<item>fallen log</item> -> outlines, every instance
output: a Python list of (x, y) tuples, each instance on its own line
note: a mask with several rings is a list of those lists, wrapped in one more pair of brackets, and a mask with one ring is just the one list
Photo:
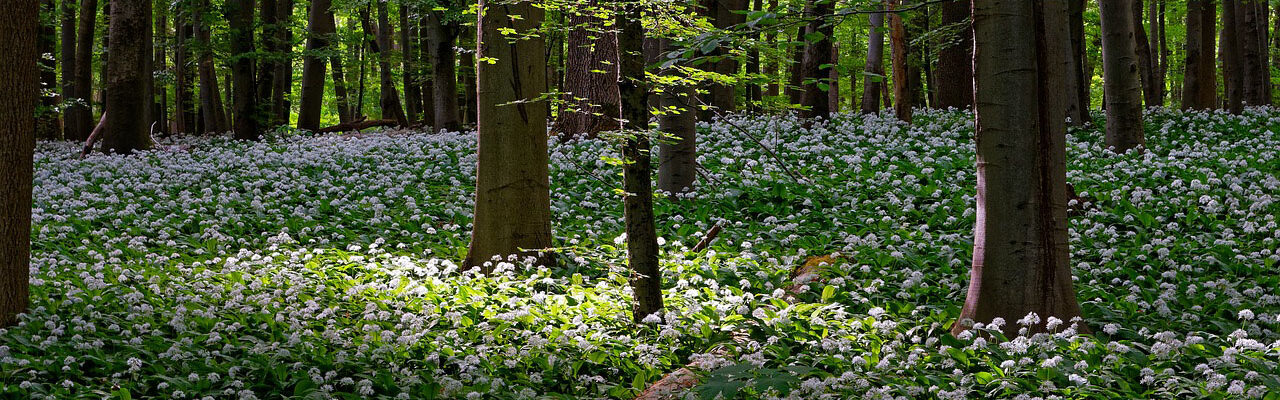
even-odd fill
[(396, 120), (387, 119), (369, 120), (363, 119), (361, 120), (348, 122), (322, 128), (317, 131), (319, 133), (328, 133), (341, 132), (358, 131), (369, 128), (376, 127), (391, 127), (400, 126)]
[(105, 125), (107, 114), (104, 110), (97, 124), (91, 132), (84, 145), (80, 154), (80, 158), (84, 158), (91, 152), (94, 145), (100, 138), (101, 134), (105, 129)]
[(718, 223), (711, 228), (710, 228), (704, 237), (690, 250), (695, 253), (700, 252), (706, 249), (716, 238), (722, 229), (722, 225)]

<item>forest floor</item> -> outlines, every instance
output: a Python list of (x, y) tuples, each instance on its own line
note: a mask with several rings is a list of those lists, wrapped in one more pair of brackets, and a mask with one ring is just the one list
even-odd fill
[[(1147, 115), (1148, 152), (1113, 156), (1103, 151), (1098, 129), (1073, 130), (1069, 143), (1069, 180), (1085, 202), (1071, 220), (1072, 265), (1089, 335), (1079, 335), (1067, 320), (1055, 333), (1005, 340), (949, 334), (967, 284), (972, 245), (974, 177), (971, 114), (924, 110), (910, 127), (885, 116), (841, 116), (808, 129), (784, 117), (742, 117), (700, 128), (700, 160), (706, 171), (692, 200), (657, 200), (668, 311), (659, 322), (632, 326), (622, 233), (616, 146), (598, 140), (551, 145), (553, 230), (564, 251), (555, 270), (505, 262), (492, 277), (457, 270), (469, 238), (475, 159), (473, 134), (387, 134), (283, 138), (254, 144), (217, 139), (180, 139), (188, 150), (78, 159), (74, 144), (40, 143), (36, 163), (31, 311), (19, 326), (0, 331), (0, 398), (492, 398), (630, 398), (663, 375), (692, 362), (706, 378), (692, 393), (704, 398), (991, 398), (1280, 398), (1280, 221), (1280, 110), (1252, 109), (1243, 116), (1154, 110)], [(831, 253), (830, 265), (791, 302), (784, 290), (796, 265)], [(716, 223), (725, 227), (709, 250), (693, 254), (689, 249)]]

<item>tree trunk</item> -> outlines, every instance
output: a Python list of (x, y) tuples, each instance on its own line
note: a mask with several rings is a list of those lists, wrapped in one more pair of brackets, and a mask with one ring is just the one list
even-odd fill
[[(914, 101), (912, 96), (911, 73), (908, 63), (908, 46), (905, 27), (902, 16), (897, 13), (890, 13), (889, 17), (891, 30), (890, 35), (894, 89), (895, 114), (899, 120), (910, 123), (912, 119), (912, 108)], [(901, 0), (888, 0), (888, 10), (896, 10), (901, 4)]]
[(1160, 58), (1156, 64), (1156, 88), (1160, 106), (1164, 106), (1164, 102), (1168, 91), (1166, 87), (1168, 83), (1167, 78), (1169, 50), (1167, 46), (1166, 38), (1165, 19), (1165, 4), (1163, 0), (1152, 0), (1152, 6), (1154, 10), (1151, 15), (1150, 25), (1156, 34), (1152, 34), (1153, 50)]
[(595, 138), (599, 132), (615, 130), (619, 128), (618, 122), (621, 102), (618, 83), (619, 57), (618, 39), (613, 26), (609, 26), (608, 21), (598, 15), (610, 7), (603, 5), (597, 0), (586, 0), (581, 10), (570, 11), (569, 21), (570, 25), (567, 40), (564, 89), (568, 108), (558, 116), (555, 130), (569, 138), (580, 137)]
[(211, 46), (210, 27), (203, 21), (208, 10), (208, 0), (197, 0), (197, 8), (193, 19), (196, 25), (196, 36), (200, 51), (198, 63), (200, 98), (200, 111), (203, 116), (203, 132), (208, 133), (221, 133), (229, 130), (229, 126), (216, 70), (215, 70)]
[(418, 67), (416, 43), (417, 27), (410, 22), (409, 14), (415, 10), (407, 5), (401, 4), (399, 10), (401, 52), (403, 85), (405, 97), (405, 109), (406, 117), (412, 124), (416, 124), (422, 111), (421, 97), (418, 74)]
[[(1156, 63), (1148, 37), (1143, 25), (1144, 7), (1144, 0), (1131, 0), (1132, 8), (1131, 16), (1134, 33), (1134, 39), (1143, 103), (1147, 106), (1159, 106), (1160, 102), (1155, 78), (1156, 68)], [(1153, 15), (1155, 10), (1152, 10)]]
[[(759, 111), (763, 95), (763, 91), (761, 85), (754, 83), (761, 72), (761, 55), (758, 48), (752, 47), (748, 53), (748, 60), (745, 73), (752, 78), (753, 82), (747, 86), (747, 96), (748, 108), (754, 111)], [(753, 0), (751, 10), (756, 11), (763, 11), (763, 0)], [(753, 39), (759, 41), (761, 37), (760, 33), (757, 31), (750, 34)]]
[(868, 51), (866, 57), (866, 63), (863, 76), (863, 93), (861, 99), (860, 109), (862, 113), (867, 114), (878, 113), (880, 109), (880, 97), (886, 78), (884, 73), (883, 60), (884, 33), (883, 29), (884, 13), (873, 13), (869, 17)]
[[(61, 50), (59, 58), (61, 66), (61, 88), (60, 92), (62, 101), (67, 104), (76, 97), (74, 72), (76, 68), (76, 17), (77, 5), (75, 0), (62, 0), (60, 18), (61, 32)], [(69, 112), (70, 108), (63, 108), (63, 118), (62, 135), (64, 139), (72, 138), (72, 117)]]
[(263, 113), (260, 112), (258, 97), (255, 91), (255, 69), (254, 14), (255, 6), (253, 0), (228, 0), (225, 7), (230, 34), (230, 41), (232, 58), (231, 67), (232, 74), (233, 122), (234, 138), (242, 140), (259, 140)]
[(960, 109), (969, 109), (973, 107), (973, 97), (972, 26), (969, 20), (969, 1), (947, 0), (941, 6), (941, 22), (943, 27), (947, 28), (959, 25), (956, 38), (947, 38), (938, 50), (937, 96), (939, 108), (954, 107)]
[[(703, 13), (717, 29), (724, 30), (745, 22), (745, 15), (737, 13), (748, 9), (746, 0), (702, 0)], [(708, 97), (706, 103), (715, 108), (705, 113), (704, 119), (708, 120), (717, 113), (731, 113), (736, 111), (736, 86), (729, 84), (717, 84), (713, 83), (708, 85)], [(723, 58), (711, 64), (711, 70), (718, 74), (729, 76), (737, 75), (738, 69), (738, 61), (730, 57), (725, 49), (717, 48), (713, 55)]]
[[(776, 97), (780, 94), (778, 80), (779, 67), (777, 61), (769, 60), (764, 67), (764, 74), (771, 79), (768, 85), (764, 96), (769, 97)], [(776, 29), (770, 29), (766, 34), (766, 43), (774, 43), (778, 32)], [(769, 0), (769, 11), (775, 11), (778, 7), (778, 0)]]
[[(803, 104), (803, 70), (804, 46), (797, 46), (793, 49), (788, 66), (788, 83), (785, 89), (786, 96), (790, 105)], [(794, 42), (798, 42), (803, 41), (808, 32), (808, 25), (797, 26)], [(710, 117), (704, 116), (703, 121)]]
[(1182, 108), (1205, 110), (1216, 108), (1215, 47), (1216, 15), (1216, 7), (1213, 0), (1188, 0), (1187, 6), (1185, 66), (1182, 97)]
[[(463, 86), (461, 106), (459, 108), (461, 111), (463, 124), (474, 125), (477, 120), (477, 96), (476, 73), (476, 60), (474, 51), (466, 51), (459, 54), (459, 72)], [(468, 48), (475, 48), (474, 41), (468, 36)]]
[(1142, 87), (1136, 49), (1135, 30), (1132, 3), (1139, 0), (1099, 0), (1100, 12), (1104, 77), (1104, 87), (1107, 119), (1106, 128), (1106, 145), (1121, 153), (1144, 144), (1142, 113)]
[(136, 150), (146, 150), (152, 147), (151, 138), (153, 86), (152, 71), (152, 9), (150, 0), (137, 1), (115, 1), (111, 8), (109, 29), (111, 52), (107, 62), (108, 77), (105, 83), (106, 91), (105, 108), (111, 110), (106, 119), (106, 134), (102, 141), (102, 150), (108, 153), (129, 154)]
[(804, 108), (801, 114), (801, 118), (812, 118), (828, 116), (830, 111), (830, 96), (828, 92), (830, 88), (829, 74), (821, 68), (825, 65), (830, 66), (832, 53), (833, 25), (827, 23), (827, 18), (832, 14), (832, 2), (828, 0), (808, 0), (806, 5), (805, 16), (809, 21), (805, 36), (821, 36), (815, 40), (805, 37), (805, 45), (800, 70), (803, 81), (801, 104)]
[[(658, 189), (673, 194), (691, 191), (697, 178), (696, 121), (696, 92), (693, 86), (680, 85), (664, 89), (660, 99), (659, 130), (675, 138), (659, 143)], [(677, 50), (671, 40), (663, 38), (659, 41), (664, 53)], [(680, 76), (674, 67), (662, 70), (663, 75), (675, 77)]]
[(188, 133), (193, 132), (196, 125), (195, 108), (192, 100), (193, 88), (193, 82), (190, 65), (191, 59), (190, 43), (194, 35), (194, 29), (190, 22), (190, 18), (183, 9), (175, 9), (176, 37), (174, 55), (174, 75), (175, 81), (174, 94), (174, 102), (175, 106), (171, 131), (175, 133)]
[(338, 111), (340, 123), (347, 123), (353, 121), (355, 118), (356, 109), (351, 103), (344, 74), (344, 66), (339, 52), (335, 51), (336, 54), (329, 59), (332, 69), (333, 86), (335, 95), (335, 100)]
[(86, 140), (92, 127), (92, 80), (94, 46), (93, 42), (95, 35), (98, 6), (97, 0), (81, 0), (77, 33), (78, 37), (75, 49), (75, 55), (76, 63), (73, 70), (74, 82), (74, 94), (71, 98), (72, 104), (68, 105), (65, 115), (64, 137), (69, 140), (80, 141)]
[(289, 125), (291, 112), (289, 98), (291, 94), (293, 83), (293, 18), (294, 0), (276, 0), (278, 22), (272, 37), (275, 43), (273, 67), (275, 71), (272, 82), (274, 83), (270, 96), (271, 126)]
[(434, 72), (431, 65), (433, 47), (430, 41), (431, 13), (428, 9), (419, 14), (418, 24), (419, 32), (418, 60), (422, 60), (420, 80), (422, 87), (420, 92), (424, 127), (436, 127), (434, 99)]
[(1045, 331), (1047, 318), (1053, 316), (1067, 322), (1080, 315), (1071, 278), (1066, 210), (1065, 120), (1066, 98), (1053, 95), (1068, 90), (1062, 78), (1073, 72), (1067, 59), (1071, 54), (1066, 3), (1049, 0), (974, 0), (973, 9), (975, 41), (977, 188), (974, 250), (970, 284), (959, 321), (951, 327), (954, 334), (968, 329), (974, 321), (986, 323), (998, 317), (1008, 322), (1002, 327), (1007, 337), (1014, 337), (1020, 327), (1016, 322), (1033, 312), (1040, 317), (1029, 326), (1031, 332)]
[(1223, 0), (1223, 28), (1220, 34), (1220, 43), (1224, 92), (1226, 99), (1226, 107), (1232, 114), (1239, 114), (1243, 112), (1244, 98), (1245, 75), (1241, 72), (1245, 67), (1241, 49), (1242, 42), (1241, 37), (1239, 0)]
[[(834, 42), (834, 36), (831, 40), (832, 44), (830, 59), (831, 67), (828, 68), (828, 80), (829, 84), (828, 93), (828, 98), (829, 114), (839, 113), (840, 109), (840, 78), (838, 64), (839, 66), (839, 48), (838, 43)], [(832, 31), (834, 35), (834, 26)]]
[(57, 111), (58, 96), (53, 94), (59, 92), (59, 85), (57, 71), (58, 64), (55, 55), (58, 38), (57, 33), (57, 20), (51, 17), (57, 14), (56, 6), (53, 0), (40, 0), (40, 14), (48, 18), (40, 18), (38, 33), (37, 48), (39, 64), (40, 88), (40, 106), (35, 113), (37, 120), (35, 128), (37, 138), (44, 140), (57, 140), (60, 135), (59, 115)]
[[(171, 45), (162, 41), (170, 37), (168, 30), (168, 4), (163, 2), (161, 7), (156, 10), (154, 20), (154, 40), (159, 42), (154, 44), (154, 56), (152, 69), (156, 71), (163, 71), (167, 69), (166, 51)], [(168, 118), (168, 91), (163, 81), (157, 82), (153, 79), (153, 93), (155, 97), (151, 115), (155, 124), (151, 130), (166, 136), (170, 134)]]
[(1067, 114), (1074, 126), (1082, 126), (1093, 123), (1091, 112), (1091, 94), (1092, 70), (1086, 50), (1083, 13), (1085, 6), (1086, 0), (1067, 0), (1069, 31), (1072, 53), (1071, 57), (1074, 87), (1074, 94), (1067, 97), (1072, 102), (1068, 106)]
[[(297, 127), (302, 130), (315, 131), (319, 129), (322, 115), (327, 57), (315, 53), (336, 53), (331, 45), (336, 28), (330, 0), (312, 0), (308, 16), (306, 52), (303, 57), (303, 70)], [(346, 122), (350, 120), (345, 110), (347, 106), (344, 101), (338, 105), (341, 122)]]
[(1269, 81), (1268, 71), (1270, 67), (1268, 62), (1267, 31), (1267, 12), (1259, 10), (1259, 5), (1265, 3), (1258, 0), (1237, 0), (1237, 5), (1239, 50), (1243, 60), (1243, 64), (1241, 72), (1244, 83), (1243, 90), (1244, 101), (1250, 106), (1271, 105), (1271, 85)]
[(392, 50), (391, 33), (394, 29), (390, 22), (387, 2), (379, 1), (376, 6), (378, 14), (377, 46), (375, 50), (379, 57), (380, 91), (380, 102), (383, 113), (383, 118), (394, 119), (403, 127), (409, 126), (409, 122), (401, 104), (399, 91), (396, 86), (394, 81), (390, 54)]
[(455, 22), (443, 20), (443, 15), (438, 11), (430, 11), (427, 19), (428, 55), (432, 71), (432, 98), (434, 126), (435, 130), (457, 131), (461, 129), (460, 116), (458, 101), (456, 71), (456, 53), (454, 49), (454, 43), (461, 30), (459, 25)]
[(4, 188), (0, 193), (0, 329), (17, 323), (19, 315), (26, 312), (29, 302), (30, 245), (32, 198), (34, 137), (34, 119), (39, 89), (37, 61), (38, 57), (37, 42), (40, 3), (27, 0), (0, 0), (0, 6), (5, 10), (7, 21), (0, 26), (0, 53), (5, 55), (0, 61), (0, 123), (0, 187)]
[(621, 115), (625, 122), (624, 127), (629, 134), (622, 149), (624, 181), (624, 210), (625, 230), (627, 235), (628, 263), (632, 271), (630, 282), (634, 297), (633, 320), (638, 323), (663, 308), (659, 255), (652, 196), (650, 148), (648, 132), (647, 86), (645, 80), (645, 61), (643, 55), (644, 30), (641, 24), (642, 10), (640, 6), (619, 0), (616, 24), (621, 29), (617, 37), (620, 78), (617, 82), (621, 99)]
[(494, 4), (487, 0), (479, 0), (477, 58), (495, 61), (480, 63), (477, 70), (478, 80), (478, 135), (476, 195), (472, 239), (463, 265), (466, 270), (477, 266), (486, 272), (493, 271), (492, 258), (513, 255), (537, 257), (539, 265), (554, 265), (553, 255), (538, 250), (551, 247), (549, 162), (547, 142), (547, 108), (536, 100), (546, 88), (546, 72), (544, 39), (537, 35), (520, 38), (513, 43), (504, 30), (527, 34), (541, 27), (545, 12), (530, 0)]

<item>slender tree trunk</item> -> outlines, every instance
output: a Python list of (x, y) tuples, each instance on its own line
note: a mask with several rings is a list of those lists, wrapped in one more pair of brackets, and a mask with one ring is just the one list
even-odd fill
[(419, 84), (416, 42), (416, 27), (410, 23), (409, 13), (416, 12), (410, 6), (401, 4), (399, 11), (400, 33), (403, 85), (405, 97), (405, 109), (406, 117), (411, 124), (416, 123), (422, 110), (420, 88)]
[(103, 5), (103, 10), (104, 24), (108, 31), (101, 34), (102, 46), (102, 51), (100, 55), (100, 60), (98, 72), (99, 76), (98, 79), (100, 83), (98, 90), (95, 96), (98, 103), (103, 105), (103, 110), (105, 110), (105, 96), (107, 78), (108, 74), (107, 71), (111, 52), (110, 43), (110, 22), (112, 5), (111, 0), (107, 0)]
[(1135, 47), (1138, 42), (1145, 40), (1135, 40), (1135, 20), (1132, 16), (1134, 2), (1139, 0), (1099, 0), (1103, 51), (1104, 85), (1107, 118), (1106, 131), (1106, 145), (1121, 153), (1144, 144), (1142, 113), (1142, 85), (1139, 73), (1140, 68)]
[(174, 98), (175, 109), (173, 116), (172, 133), (188, 133), (193, 132), (196, 125), (196, 114), (192, 96), (194, 92), (192, 84), (193, 82), (190, 65), (192, 58), (190, 47), (194, 34), (194, 29), (190, 22), (190, 16), (183, 9), (175, 9), (176, 38), (174, 56), (174, 75), (175, 79)]
[[(73, 0), (61, 0), (61, 7), (60, 21), (61, 29), (61, 50), (59, 58), (61, 66), (61, 88), (60, 92), (62, 101), (66, 104), (76, 97), (75, 83), (76, 57), (76, 19), (77, 3)], [(73, 138), (72, 125), (72, 116), (69, 112), (70, 108), (63, 108), (63, 115), (62, 138), (67, 139)]]
[(840, 112), (840, 93), (839, 58), (839, 48), (838, 43), (835, 43), (833, 38), (830, 58), (831, 66), (828, 70), (828, 78), (829, 83), (828, 98), (829, 113), (834, 114)]
[(111, 53), (107, 63), (106, 98), (105, 108), (110, 110), (106, 117), (105, 136), (102, 140), (103, 151), (108, 153), (129, 154), (136, 150), (146, 150), (152, 147), (151, 137), (153, 88), (152, 69), (153, 58), (152, 49), (152, 13), (151, 0), (136, 1), (116, 1), (111, 8), (109, 32), (111, 48)]
[[(802, 70), (805, 46), (797, 46), (793, 49), (788, 68), (788, 82), (785, 91), (789, 104), (794, 105), (799, 104), (803, 104), (803, 82), (804, 72)], [(808, 34), (808, 25), (797, 26), (794, 42), (804, 41), (805, 36)], [(703, 121), (710, 117), (704, 116)]]
[(266, 129), (273, 128), (272, 123), (277, 110), (273, 109), (272, 94), (276, 86), (276, 76), (278, 59), (282, 44), (277, 41), (280, 28), (276, 0), (259, 0), (259, 17), (262, 28), (262, 55), (256, 56), (257, 60), (255, 67), (256, 79), (253, 83), (255, 94), (255, 108), (254, 113), (260, 124), (260, 128)]
[[(747, 0), (703, 0), (699, 2), (704, 6), (704, 13), (717, 29), (728, 29), (745, 21), (745, 15), (738, 13), (749, 8)], [(713, 84), (708, 87), (709, 94), (707, 103), (715, 109), (703, 116), (708, 119), (718, 113), (731, 113), (736, 111), (736, 86), (728, 84)], [(720, 75), (732, 76), (737, 74), (739, 66), (737, 60), (730, 57), (722, 57), (727, 55), (726, 49), (718, 48), (713, 54), (722, 58), (711, 65), (712, 70)]]
[(1152, 0), (1152, 4), (1158, 11), (1152, 13), (1151, 27), (1156, 33), (1153, 37), (1153, 48), (1158, 50), (1159, 60), (1157, 64), (1156, 83), (1157, 94), (1160, 101), (1160, 106), (1164, 106), (1164, 102), (1168, 94), (1167, 84), (1168, 60), (1170, 52), (1167, 46), (1165, 21), (1166, 17), (1164, 0)]
[(860, 109), (862, 113), (867, 114), (878, 113), (880, 109), (880, 97), (886, 78), (884, 73), (883, 60), (884, 44), (883, 23), (885, 13), (874, 13), (869, 16), (870, 25), (868, 39), (868, 49), (863, 77), (863, 94), (861, 100)]
[(830, 111), (830, 96), (828, 92), (830, 88), (829, 74), (821, 66), (831, 64), (833, 31), (834, 27), (826, 22), (832, 11), (832, 3), (828, 0), (808, 0), (805, 11), (805, 17), (810, 20), (805, 32), (816, 32), (822, 36), (816, 40), (806, 40), (800, 69), (802, 78), (803, 90), (801, 100), (801, 104), (804, 108), (801, 114), (802, 118), (814, 118), (828, 115)]
[(1223, 0), (1223, 28), (1220, 34), (1220, 43), (1224, 92), (1226, 99), (1226, 108), (1233, 114), (1242, 114), (1244, 103), (1245, 83), (1244, 64), (1241, 48), (1242, 41), (1240, 37), (1240, 13), (1239, 0)]
[(232, 75), (232, 87), (231, 91), (233, 102), (233, 126), (234, 138), (242, 140), (260, 140), (263, 113), (259, 109), (259, 99), (255, 90), (255, 69), (254, 14), (255, 6), (253, 0), (228, 0), (225, 7), (229, 28), (232, 59), (231, 67)]
[(34, 137), (34, 116), (39, 92), (37, 60), (39, 56), (36, 40), (38, 32), (40, 4), (29, 0), (0, 0), (0, 7), (5, 10), (7, 21), (0, 25), (0, 54), (6, 55), (0, 61), (0, 156), (0, 204), (0, 329), (17, 323), (19, 315), (26, 312), (29, 302), (30, 245), (32, 198)]
[(220, 91), (217, 73), (215, 69), (211, 46), (210, 29), (204, 21), (205, 15), (208, 10), (208, 0), (197, 0), (197, 7), (194, 17), (199, 53), (198, 66), (200, 97), (200, 107), (203, 118), (203, 132), (208, 133), (221, 133), (229, 130), (228, 120)]
[(419, 32), (418, 36), (419, 44), (418, 49), (419, 53), (418, 58), (421, 62), (421, 72), (420, 79), (422, 87), (420, 92), (424, 126), (434, 129), (437, 125), (435, 120), (434, 89), (434, 68), (431, 64), (433, 48), (430, 38), (431, 11), (425, 10), (419, 14), (418, 24)]
[[(912, 108), (914, 101), (912, 96), (911, 73), (908, 63), (908, 53), (910, 52), (906, 38), (906, 30), (902, 16), (896, 13), (889, 13), (890, 25), (890, 35), (894, 89), (895, 113), (898, 119), (910, 123), (912, 119)], [(896, 10), (901, 4), (901, 0), (889, 0), (889, 10)]]
[(1271, 105), (1271, 86), (1269, 79), (1268, 49), (1266, 40), (1268, 15), (1264, 8), (1260, 11), (1258, 6), (1265, 3), (1258, 0), (1237, 0), (1237, 5), (1239, 50), (1242, 56), (1243, 64), (1241, 73), (1244, 82), (1243, 91), (1244, 100), (1249, 106)]
[[(694, 87), (686, 85), (665, 88), (660, 99), (659, 130), (675, 138), (659, 143), (658, 189), (670, 193), (682, 193), (692, 190), (697, 177), (696, 116), (696, 92)], [(669, 38), (659, 40), (664, 53), (677, 49)], [(680, 76), (675, 68), (667, 68), (662, 71), (663, 75), (674, 77)]]
[(59, 113), (57, 111), (58, 96), (51, 94), (59, 92), (59, 85), (57, 73), (58, 63), (56, 57), (56, 50), (58, 38), (57, 34), (56, 5), (53, 0), (41, 0), (40, 7), (41, 18), (39, 24), (37, 45), (40, 82), (40, 106), (36, 112), (37, 119), (36, 126), (36, 138), (44, 140), (57, 140), (60, 135)]
[(1214, 41), (1216, 28), (1216, 7), (1213, 0), (1188, 0), (1187, 7), (1185, 67), (1182, 96), (1182, 108), (1206, 110), (1216, 108), (1215, 47)]
[(77, 33), (78, 37), (75, 49), (75, 55), (76, 63), (73, 70), (74, 82), (74, 94), (69, 98), (72, 102), (68, 107), (65, 114), (65, 122), (64, 137), (69, 140), (76, 141), (84, 141), (92, 128), (92, 78), (94, 46), (93, 42), (95, 35), (98, 6), (97, 0), (81, 0)]
[[(1156, 61), (1146, 31), (1143, 26), (1144, 6), (1144, 0), (1126, 0), (1131, 1), (1132, 7), (1131, 13), (1135, 47), (1143, 103), (1149, 106), (1160, 106), (1159, 94), (1155, 85)], [(1153, 15), (1155, 10), (1150, 11)]]
[(444, 21), (439, 11), (430, 11), (427, 20), (427, 29), (429, 56), (432, 72), (432, 98), (434, 126), (435, 130), (457, 131), (461, 129), (460, 114), (458, 102), (456, 71), (456, 52), (454, 48), (454, 43), (462, 28), (457, 23)]
[[(170, 36), (168, 32), (168, 3), (163, 3), (155, 10), (153, 40), (159, 42), (154, 44), (154, 58), (152, 68), (156, 71), (168, 70), (166, 55), (167, 50), (172, 46), (167, 41)], [(168, 116), (168, 91), (163, 81), (157, 82), (153, 79), (153, 90), (155, 98), (151, 116), (155, 123), (153, 131), (158, 132), (165, 136), (170, 135)]]
[[(303, 130), (315, 131), (319, 129), (322, 115), (326, 69), (326, 64), (331, 56), (316, 53), (336, 53), (331, 45), (335, 29), (334, 15), (329, 0), (312, 0), (308, 16), (308, 22), (306, 52), (303, 57), (303, 70), (297, 127)], [(341, 102), (338, 106), (341, 122), (350, 122), (344, 95)], [(332, 56), (336, 62), (336, 56)], [(335, 74), (341, 73), (335, 70)]]
[(294, 0), (276, 0), (279, 27), (275, 32), (275, 39), (277, 43), (275, 68), (274, 85), (271, 96), (272, 122), (273, 126), (289, 125), (291, 112), (291, 104), (290, 99), (294, 80), (293, 49), (293, 24)]
[(547, 142), (547, 108), (535, 101), (546, 87), (545, 40), (537, 34), (513, 41), (503, 30), (529, 34), (543, 25), (544, 11), (530, 0), (494, 4), (487, 0), (479, 0), (477, 58), (495, 61), (480, 63), (477, 70), (478, 80), (478, 138), (475, 210), (471, 244), (463, 265), (466, 269), (478, 267), (487, 272), (493, 269), (492, 258), (510, 255), (535, 256), (542, 265), (554, 264), (553, 255), (538, 250), (551, 247), (549, 162)]
[[(759, 49), (754, 47), (748, 51), (748, 60), (745, 73), (754, 80), (761, 72), (761, 55)], [(747, 98), (749, 110), (757, 111), (760, 109), (760, 103), (763, 98), (763, 89), (760, 85), (753, 82), (747, 86)], [(763, 0), (754, 0), (751, 9), (755, 11), (763, 11)], [(751, 34), (752, 38), (758, 41), (762, 38), (758, 31)]]
[(1073, 103), (1068, 105), (1068, 116), (1074, 126), (1082, 126), (1093, 123), (1091, 112), (1091, 85), (1093, 75), (1086, 48), (1083, 13), (1087, 0), (1067, 0), (1069, 31), (1072, 53), (1071, 59), (1072, 63), (1074, 88), (1074, 95), (1068, 95), (1068, 99)]
[[(771, 80), (764, 95), (768, 97), (776, 97), (780, 95), (778, 77), (779, 70), (777, 61), (768, 61), (764, 67), (764, 72)], [(766, 34), (766, 43), (774, 43), (778, 32), (776, 29), (770, 29)], [(778, 0), (769, 0), (769, 12), (778, 9)]]
[(959, 322), (952, 327), (954, 334), (968, 329), (973, 322), (990, 322), (998, 316), (1008, 322), (1002, 327), (1007, 337), (1014, 337), (1020, 327), (1015, 322), (1034, 312), (1040, 319), (1030, 326), (1032, 332), (1045, 331), (1048, 316), (1070, 321), (1080, 314), (1073, 287), (1069, 258), (1066, 211), (1065, 122), (1060, 116), (1065, 113), (1067, 98), (1052, 94), (1070, 90), (1061, 78), (1072, 73), (1068, 59), (1071, 53), (1066, 3), (1052, 0), (974, 0), (976, 111), (977, 184), (975, 238), (970, 284)]
[(567, 78), (563, 83), (568, 109), (560, 114), (556, 123), (556, 131), (567, 137), (578, 137), (595, 138), (599, 132), (615, 130), (619, 128), (618, 122), (621, 102), (618, 83), (619, 58), (618, 39), (613, 26), (604, 18), (597, 16), (610, 6), (597, 0), (587, 0), (581, 10), (570, 11), (565, 64)]
[(969, 1), (949, 0), (941, 4), (941, 22), (944, 27), (960, 26), (955, 31), (959, 37), (947, 38), (938, 51), (938, 71), (937, 75), (938, 85), (937, 90), (938, 102), (937, 106), (941, 108), (954, 107), (960, 109), (968, 109), (973, 107), (973, 71), (972, 52), (973, 48), (972, 27), (969, 17)]
[[(459, 73), (462, 78), (461, 80), (463, 89), (460, 109), (463, 115), (462, 122), (468, 125), (474, 125), (478, 119), (477, 110), (476, 59), (474, 51), (464, 51), (459, 56)], [(469, 48), (475, 48), (474, 40), (470, 36), (466, 36)]]
[(356, 109), (351, 103), (344, 74), (344, 66), (340, 55), (335, 54), (330, 60), (332, 71), (332, 77), (334, 82), (333, 87), (335, 95), (335, 101), (339, 115), (340, 123), (347, 123), (354, 120)]
[(621, 97), (621, 115), (626, 122), (623, 127), (632, 134), (625, 140), (622, 150), (624, 182), (624, 218), (627, 237), (628, 263), (632, 271), (630, 282), (635, 300), (633, 319), (638, 323), (663, 308), (659, 256), (652, 195), (650, 145), (648, 137), (648, 109), (646, 105), (647, 91), (643, 50), (644, 31), (641, 24), (642, 10), (638, 4), (627, 4), (619, 0), (616, 24), (621, 30), (617, 37), (620, 78), (617, 83)]
[[(401, 104), (399, 92), (396, 86), (391, 65), (391, 32), (394, 28), (390, 24), (389, 15), (386, 2), (379, 1), (376, 5), (378, 16), (378, 26), (376, 40), (370, 43), (371, 49), (378, 57), (380, 84), (379, 90), (380, 96), (380, 105), (384, 119), (394, 119), (402, 127), (410, 126)], [(366, 12), (362, 17), (362, 21), (366, 23), (370, 20)], [(369, 30), (367, 23), (364, 29)]]

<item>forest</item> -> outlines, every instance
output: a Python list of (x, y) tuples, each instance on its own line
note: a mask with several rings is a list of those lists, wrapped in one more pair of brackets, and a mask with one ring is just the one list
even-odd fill
[(1280, 2), (1263, 0), (20, 0), (0, 0), (0, 210), (0, 399), (1182, 399), (1280, 399), (1280, 107)]

